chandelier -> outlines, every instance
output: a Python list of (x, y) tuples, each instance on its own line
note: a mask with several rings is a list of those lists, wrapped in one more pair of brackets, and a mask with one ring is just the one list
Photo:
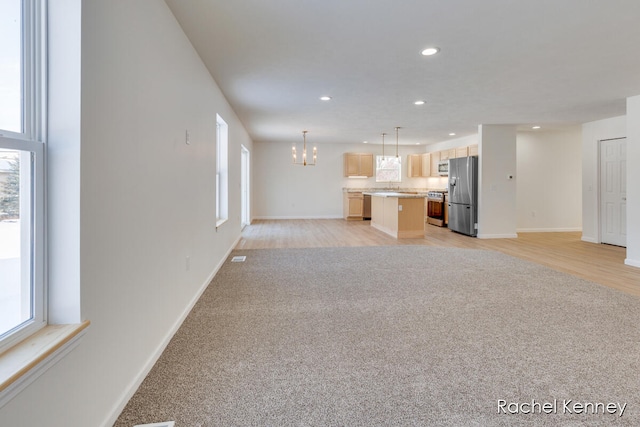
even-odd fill
[(316, 164), (317, 156), (317, 149), (314, 145), (312, 157), (313, 159), (312, 163), (307, 162), (306, 136), (307, 132), (306, 130), (302, 132), (303, 134), (303, 143), (302, 160), (300, 161), (297, 160), (297, 155), (295, 143), (292, 147), (292, 158), (293, 164), (307, 166), (313, 166)]

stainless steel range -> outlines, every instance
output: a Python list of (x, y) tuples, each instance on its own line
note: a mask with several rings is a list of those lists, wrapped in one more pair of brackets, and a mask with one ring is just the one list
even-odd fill
[(427, 223), (438, 226), (442, 227), (446, 225), (446, 191), (429, 191), (427, 194)]

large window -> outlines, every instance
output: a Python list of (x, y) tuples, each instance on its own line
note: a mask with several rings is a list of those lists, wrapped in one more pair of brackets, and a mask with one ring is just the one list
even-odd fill
[(401, 158), (392, 156), (376, 156), (376, 182), (380, 182), (397, 183), (401, 182), (402, 175), (401, 170)]
[(0, 352), (46, 324), (45, 284), (44, 275), (44, 150), (43, 146), (44, 100), (44, 28), (44, 2), (37, 0), (0, 0)]
[(228, 219), (228, 124), (217, 114), (216, 127), (217, 130), (216, 135), (216, 226), (219, 226)]

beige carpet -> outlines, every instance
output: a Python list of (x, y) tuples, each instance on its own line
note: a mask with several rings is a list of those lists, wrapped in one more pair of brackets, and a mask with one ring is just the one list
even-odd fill
[[(252, 250), (236, 251), (231, 255), (247, 255), (245, 263), (232, 263), (227, 260), (114, 426), (122, 427), (175, 419), (177, 426), (475, 426), (640, 425), (640, 299), (538, 265), (490, 251), (414, 246), (384, 247)], [(579, 413), (582, 404), (588, 413)]]

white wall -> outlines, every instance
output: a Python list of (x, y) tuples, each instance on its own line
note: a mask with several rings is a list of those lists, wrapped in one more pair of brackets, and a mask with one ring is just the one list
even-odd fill
[(609, 139), (623, 137), (627, 135), (626, 115), (607, 119), (586, 123), (582, 125), (582, 179), (583, 183), (582, 192), (582, 240), (594, 243), (600, 243), (598, 216), (599, 208), (598, 204), (599, 174), (599, 146), (598, 141), (605, 139)]
[(640, 267), (640, 184), (640, 168), (637, 167), (635, 161), (640, 159), (640, 96), (635, 96), (627, 99), (627, 119), (626, 123), (627, 137), (627, 249), (625, 264)]
[[(110, 425), (171, 337), (172, 333), (240, 235), (240, 143), (252, 150), (252, 143), (164, 2), (153, 0), (82, 1), (82, 35), (80, 193), (79, 207), (81, 315), (93, 323), (77, 348), (0, 409), (0, 424), (10, 426), (105, 426)], [(230, 220), (216, 231), (214, 197), (214, 149), (216, 112), (224, 118), (230, 127)], [(185, 145), (185, 130), (191, 132), (191, 145)], [(74, 204), (69, 204), (70, 215), (76, 215)], [(191, 264), (187, 271), (186, 256)]]
[(478, 238), (502, 238), (517, 237), (516, 230), (517, 219), (516, 210), (516, 182), (518, 178), (516, 157), (516, 130), (514, 126), (506, 125), (479, 125), (479, 153), (480, 159), (479, 175)]
[(582, 218), (582, 183), (581, 128), (575, 125), (575, 128), (559, 131), (538, 131), (518, 132), (517, 137), (517, 177), (516, 181), (517, 201), (517, 231), (580, 231)]
[[(407, 178), (407, 154), (424, 152), (424, 146), (399, 146), (399, 153), (402, 157), (402, 182), (398, 184), (376, 183), (374, 178), (356, 179), (344, 177), (344, 166), (343, 154), (347, 152), (374, 153), (374, 157), (382, 154), (382, 146), (375, 144), (318, 144), (318, 160), (316, 166), (292, 165), (291, 154), (292, 143), (257, 143), (254, 146), (253, 168), (255, 185), (253, 203), (254, 218), (261, 219), (306, 218), (342, 218), (342, 188), (382, 188), (390, 185), (406, 188), (444, 188), (446, 180), (436, 178)], [(395, 154), (395, 144), (385, 148), (385, 155)], [(308, 135), (308, 142), (313, 140), (311, 131)], [(301, 138), (297, 149), (301, 152), (300, 144)]]

